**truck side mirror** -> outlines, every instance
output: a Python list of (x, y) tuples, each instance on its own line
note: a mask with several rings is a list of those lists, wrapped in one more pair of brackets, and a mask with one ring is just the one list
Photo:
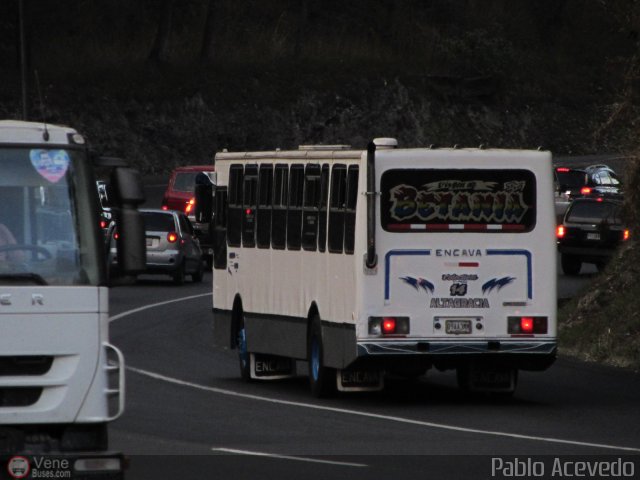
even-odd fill
[(134, 274), (143, 272), (146, 267), (146, 253), (145, 232), (142, 217), (136, 207), (145, 201), (144, 192), (139, 172), (130, 168), (119, 167), (114, 169), (111, 175), (111, 181), (115, 196), (113, 203), (115, 204), (114, 213), (116, 225), (119, 234), (116, 243), (118, 254), (119, 269), (125, 274)]

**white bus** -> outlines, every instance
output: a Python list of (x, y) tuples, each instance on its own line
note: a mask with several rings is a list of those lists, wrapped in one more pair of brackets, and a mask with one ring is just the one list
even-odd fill
[(243, 378), (272, 379), (295, 375), (295, 360), (308, 361), (311, 390), (317, 396), (336, 390), (382, 389), (384, 374), (420, 375), (430, 368), (456, 369), (462, 388), (513, 393), (519, 370), (545, 370), (556, 357), (556, 281), (555, 224), (551, 154), (546, 151), (486, 149), (397, 149), (395, 139), (377, 139), (363, 151), (341, 146), (303, 146), (294, 151), (222, 152), (216, 155), (217, 184), (215, 188), (213, 304), (215, 343), (238, 350)]
[[(124, 366), (122, 354), (109, 341), (109, 307), (104, 240), (101, 230), (94, 166), (83, 137), (71, 128), (17, 121), (0, 121), (0, 453), (14, 455), (21, 452), (79, 454), (73, 466), (89, 475), (94, 470), (105, 469), (111, 471), (120, 467), (120, 456), (107, 458), (107, 423), (121, 415), (124, 405)], [(119, 255), (126, 271), (133, 272), (144, 268), (144, 233), (135, 205), (144, 199), (137, 173), (125, 167), (121, 159), (96, 159), (96, 163), (113, 170), (112, 183), (117, 200), (113, 210), (122, 234), (119, 243)]]

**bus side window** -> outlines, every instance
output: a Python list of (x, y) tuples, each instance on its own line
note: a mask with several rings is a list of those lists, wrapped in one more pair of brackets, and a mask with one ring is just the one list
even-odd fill
[(214, 201), (214, 213), (213, 236), (213, 265), (215, 269), (226, 269), (227, 265), (227, 226), (228, 199), (226, 187), (216, 187)]
[(326, 249), (327, 225), (328, 194), (329, 192), (329, 177), (330, 172), (328, 164), (324, 164), (321, 171), (320, 194), (319, 222), (318, 229), (318, 248), (320, 252), (324, 252)]
[(342, 253), (344, 244), (344, 235), (346, 191), (346, 165), (334, 165), (332, 169), (329, 214), (328, 248), (330, 253)]
[(284, 249), (286, 241), (286, 225), (288, 189), (288, 166), (283, 164), (277, 164), (275, 167), (273, 196), (272, 221), (271, 240), (273, 249)]
[(304, 165), (293, 164), (290, 169), (289, 192), (289, 202), (287, 216), (287, 248), (291, 250), (299, 250), (301, 246), (302, 216), (304, 178)]
[(317, 240), (320, 200), (320, 186), (321, 182), (320, 175), (320, 165), (308, 164), (305, 169), (303, 213), (302, 224), (302, 246), (304, 250), (313, 251), (317, 250)]
[(350, 254), (354, 254), (355, 236), (356, 208), (358, 193), (358, 181), (359, 169), (357, 165), (353, 165), (348, 168), (346, 201), (345, 224), (345, 241), (344, 245), (345, 253)]
[(241, 247), (243, 211), (243, 165), (231, 165), (229, 174), (228, 209), (227, 224), (228, 246)]
[(271, 243), (271, 220), (272, 214), (271, 210), (273, 191), (273, 165), (261, 165), (259, 173), (258, 198), (257, 219), (256, 233), (258, 248), (269, 248)]
[(242, 243), (243, 247), (255, 247), (256, 227), (257, 192), (258, 178), (258, 169), (257, 165), (246, 165), (244, 173), (243, 188), (242, 221)]

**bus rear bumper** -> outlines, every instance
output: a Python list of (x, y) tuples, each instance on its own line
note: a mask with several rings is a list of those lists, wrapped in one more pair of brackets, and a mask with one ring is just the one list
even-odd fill
[(418, 363), (428, 367), (433, 366), (441, 370), (456, 368), (476, 361), (504, 365), (523, 370), (533, 370), (538, 371), (547, 369), (554, 363), (557, 353), (557, 344), (555, 340), (525, 341), (496, 340), (444, 342), (446, 341), (412, 340), (359, 341), (357, 345), (357, 358), (356, 363), (374, 365), (384, 368), (389, 365), (395, 365), (409, 363), (413, 364)]

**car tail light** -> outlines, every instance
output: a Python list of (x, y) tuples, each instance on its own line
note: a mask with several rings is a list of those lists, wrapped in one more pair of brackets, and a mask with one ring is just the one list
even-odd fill
[(108, 224), (105, 220), (101, 220), (100, 222), (100, 226), (102, 229), (106, 228)]
[(580, 191), (581, 194), (584, 195), (589, 195), (592, 191), (593, 190), (589, 187), (582, 187)]
[(558, 172), (560, 172), (565, 173), (570, 171), (570, 169), (565, 167), (560, 167), (555, 170)]
[(161, 209), (165, 211), (169, 210), (168, 209), (168, 206), (166, 205), (162, 205)]
[(623, 241), (625, 241), (629, 240), (630, 236), (630, 230), (628, 229), (624, 229), (623, 234)]
[(186, 204), (185, 209), (185, 213), (187, 214), (191, 213), (194, 209), (195, 203), (195, 198), (191, 198)]
[(116, 231), (113, 236), (114, 239), (118, 240), (120, 238), (119, 234), (120, 233)]
[(508, 333), (516, 335), (527, 334), (544, 334), (548, 333), (548, 318), (539, 316), (516, 316), (514, 317), (508, 317)]
[(558, 225), (556, 229), (556, 237), (559, 239), (565, 238), (564, 237), (566, 233), (565, 227), (562, 225)]
[(409, 335), (410, 327), (409, 317), (369, 317), (369, 334), (378, 336), (387, 335)]
[(167, 238), (168, 242), (173, 243), (177, 242), (178, 236), (175, 232), (170, 232), (167, 234)]

